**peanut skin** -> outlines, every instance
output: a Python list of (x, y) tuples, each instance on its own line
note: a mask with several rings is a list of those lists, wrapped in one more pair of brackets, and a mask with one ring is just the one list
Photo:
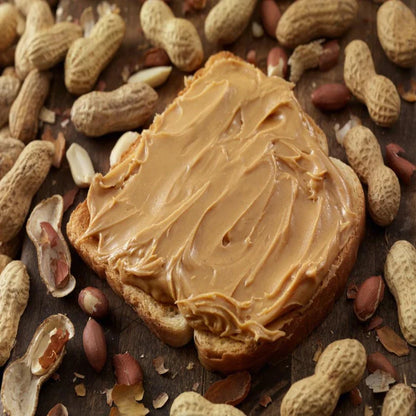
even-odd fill
[(89, 136), (101, 136), (110, 132), (124, 130), (134, 129), (142, 125), (154, 112), (158, 95), (151, 87), (144, 83), (138, 82), (125, 85), (111, 92), (99, 92), (95, 91), (78, 98), (73, 105), (71, 112), (71, 118), (77, 130)]
[(167, 53), (172, 63), (181, 70), (189, 72), (195, 70), (201, 65), (203, 58), (203, 50), (201, 41), (194, 25), (186, 19), (176, 18), (169, 7), (161, 0), (151, 0), (144, 3), (141, 9), (140, 16), (140, 22), (145, 36), (154, 46), (163, 48)]
[(389, 225), (395, 218), (399, 209), (401, 193), (399, 181), (396, 175), (391, 169), (384, 165), (380, 147), (376, 138), (372, 132), (367, 128), (363, 126), (357, 126), (349, 130), (344, 139), (343, 143), (350, 165), (358, 175), (362, 181), (368, 185), (368, 202), (370, 214), (376, 224), (383, 226)]
[(354, 40), (348, 44), (345, 51), (344, 78), (346, 85), (355, 97), (361, 101), (367, 106), (370, 116), (375, 123), (381, 126), (388, 127), (395, 123), (399, 117), (400, 113), (400, 98), (396, 88), (391, 80), (381, 75), (376, 74), (370, 50), (366, 43), (360, 40)]
[(88, 38), (80, 38), (73, 42), (67, 54), (65, 62), (65, 84), (69, 92), (76, 95), (84, 94), (92, 90), (101, 72), (109, 63), (120, 46), (123, 40), (125, 32), (125, 24), (123, 19), (117, 14), (113, 13), (109, 13), (100, 18), (92, 30)]
[(29, 291), (30, 279), (25, 266), (21, 261), (11, 261), (0, 274), (0, 362), (0, 366), (3, 366), (8, 359), (11, 351), (14, 345), (20, 319), (26, 307), (29, 296)]
[(55, 149), (52, 143), (45, 141), (33, 141), (27, 145), (19, 156), (13, 167), (0, 181), (0, 241), (6, 243), (16, 237), (22, 226), (29, 210), (32, 199), (47, 175), (51, 165)]
[(395, 298), (397, 306), (400, 327), (403, 335), (409, 344), (416, 346), (416, 318), (415, 314), (416, 292), (416, 250), (412, 244), (404, 240), (400, 240), (393, 244), (387, 256), (384, 269), (385, 279), (390, 290)]
[(9, 117), (9, 121), (10, 131), (13, 137), (27, 143), (35, 138), (38, 130), (38, 119), (40, 111), (49, 92), (50, 80), (50, 74), (46, 72), (41, 72), (34, 68), (26, 78), (18, 95), (11, 107)]
[(356, 17), (358, 9), (358, 5), (356, 0), (298, 0), (289, 6), (280, 19), (276, 29), (276, 36), (280, 44), (286, 47), (293, 48), (317, 38), (330, 38), (339, 37), (349, 29), (353, 23)]
[(205, 22), (205, 34), (208, 41), (217, 44), (229, 44), (235, 41), (242, 33), (248, 24), (257, 1), (255, 0), (220, 0), (210, 11)]
[(296, 382), (290, 388), (283, 399), (281, 406), (281, 416), (330, 416), (333, 412), (337, 404), (340, 395), (350, 390), (358, 384), (365, 371), (366, 365), (366, 352), (362, 344), (356, 340), (352, 339), (344, 339), (332, 343), (324, 350), (319, 359), (315, 369), (315, 374), (311, 376)]

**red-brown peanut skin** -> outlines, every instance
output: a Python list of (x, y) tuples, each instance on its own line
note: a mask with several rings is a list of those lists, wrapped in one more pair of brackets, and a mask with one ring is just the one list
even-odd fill
[(85, 313), (94, 318), (103, 318), (108, 314), (109, 310), (109, 303), (107, 298), (103, 292), (97, 288), (93, 287), (86, 287), (80, 291), (78, 298), (78, 303), (81, 308)]
[(116, 378), (118, 384), (129, 385), (133, 385), (139, 383), (143, 381), (143, 375), (142, 370), (140, 365), (135, 358), (131, 356), (127, 351), (126, 353), (122, 354), (117, 354), (113, 356), (113, 365)]
[(276, 37), (276, 28), (281, 16), (281, 13), (279, 7), (274, 0), (262, 0), (260, 6), (260, 13), (263, 26), (265, 30), (268, 35), (275, 39)]
[(361, 321), (366, 321), (372, 317), (383, 298), (385, 285), (383, 279), (379, 276), (371, 276), (362, 283), (358, 291), (356, 299), (354, 301), (354, 311), (357, 317)]
[(329, 83), (321, 86), (314, 90), (311, 96), (312, 103), (318, 108), (323, 111), (335, 111), (343, 109), (348, 103), (351, 97), (351, 95), (348, 89), (344, 84), (338, 83)]
[(107, 356), (107, 349), (105, 337), (102, 327), (97, 323), (94, 319), (90, 318), (87, 323), (84, 329), (83, 334), (83, 345), (84, 351), (88, 361), (91, 366), (97, 373), (101, 372), (106, 362)]

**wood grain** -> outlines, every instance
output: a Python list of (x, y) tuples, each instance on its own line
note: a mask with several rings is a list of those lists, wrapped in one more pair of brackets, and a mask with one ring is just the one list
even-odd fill
[[(107, 284), (96, 276), (73, 251), (72, 273), (77, 279), (77, 289), (65, 299), (55, 299), (48, 295), (38, 275), (35, 250), (29, 239), (25, 236), (22, 251), (22, 259), (28, 267), (31, 278), (30, 301), (22, 319), (12, 360), (24, 353), (37, 325), (51, 313), (66, 313), (75, 324), (76, 336), (68, 345), (67, 354), (59, 371), (60, 381), (48, 381), (41, 390), (37, 415), (46, 415), (49, 409), (59, 401), (68, 407), (70, 415), (81, 414), (109, 414), (104, 391), (115, 383), (110, 357), (116, 353), (128, 351), (139, 360), (143, 368), (145, 392), (144, 401), (151, 414), (168, 415), (173, 398), (183, 391), (195, 388), (200, 393), (221, 376), (205, 371), (199, 363), (193, 345), (177, 349), (170, 348), (159, 341), (124, 302), (112, 293)], [(379, 351), (384, 352), (410, 384), (416, 382), (415, 350), (411, 348), (410, 356), (399, 358), (385, 352), (373, 333), (367, 333), (354, 316), (351, 303), (343, 296), (323, 324), (289, 356), (277, 360), (253, 375), (253, 385), (247, 400), (239, 407), (248, 415), (278, 415), (281, 400), (290, 383), (314, 373), (313, 356), (319, 344), (325, 346), (337, 339), (348, 337), (358, 338), (364, 344), (368, 353)], [(343, 125), (352, 114), (359, 116), (363, 123), (374, 131), (382, 147), (394, 140), (406, 150), (408, 159), (416, 164), (416, 148), (414, 141), (416, 117), (414, 105), (402, 101), (400, 121), (390, 129), (378, 128), (370, 119), (364, 106), (353, 100), (345, 111), (325, 114), (314, 108), (309, 97), (315, 87), (330, 81), (342, 81), (343, 52), (337, 67), (327, 72), (310, 71), (303, 76), (295, 90), (301, 104), (327, 134), (331, 155), (346, 161), (345, 153), (335, 140), (334, 127), (336, 123)], [(397, 239), (407, 239), (414, 244), (416, 240), (416, 178), (409, 187), (402, 186), (402, 201), (398, 216), (391, 226), (384, 229), (376, 226), (368, 216), (365, 238), (361, 246), (356, 264), (350, 276), (350, 282), (360, 282), (370, 275), (382, 274), (387, 250)], [(109, 358), (103, 372), (97, 376), (89, 366), (82, 350), (82, 331), (87, 319), (76, 303), (79, 290), (88, 285), (99, 287), (108, 296), (111, 307), (110, 317), (102, 321), (108, 345)], [(140, 63), (145, 50), (150, 47), (140, 31), (139, 18), (140, 2), (136, 0), (115, 0), (128, 26), (125, 41), (112, 62), (100, 77), (109, 91), (122, 84), (121, 72), (125, 66), (132, 67)], [(361, 0), (358, 18), (354, 26), (341, 41), (342, 50), (349, 41), (356, 38), (364, 39), (371, 47), (377, 71), (390, 77), (396, 85), (401, 82), (407, 86), (415, 70), (403, 70), (388, 61), (376, 37), (376, 12), (378, 5), (369, 0)], [(53, 132), (64, 131), (68, 146), (73, 142), (79, 143), (89, 151), (97, 171), (106, 172), (109, 165), (108, 159), (109, 153), (117, 138), (118, 134), (92, 139), (76, 133), (71, 123), (61, 128), (62, 116), (58, 120), (53, 127)], [(228, 48), (243, 58), (249, 49), (256, 49), (259, 67), (265, 71), (267, 52), (277, 41), (267, 37), (254, 40), (249, 26), (238, 41)], [(74, 187), (67, 162), (59, 170), (53, 169), (35, 198), (34, 204), (55, 193), (63, 193)], [(74, 98), (66, 92), (63, 82), (63, 64), (55, 69), (50, 96), (47, 104), (48, 108), (65, 110), (71, 107)], [(168, 83), (157, 90), (160, 96), (156, 112), (161, 112), (183, 86), (183, 73), (174, 69)], [(97, 5), (97, 1), (79, 0), (61, 0), (59, 5), (65, 19), (68, 15), (77, 20), (85, 7)], [(388, 325), (399, 331), (396, 309), (393, 297), (387, 292), (378, 312)], [(210, 0), (205, 10), (186, 15), (196, 26), (203, 40), (207, 57), (218, 49), (206, 43), (203, 33), (203, 23), (207, 12), (216, 1)], [(343, 395), (334, 414), (356, 416), (363, 414), (364, 404), (354, 409), (347, 395)], [(384, 395), (373, 395), (362, 380), (359, 386), (365, 402), (373, 407), (376, 416)], [(84, 374), (87, 393), (85, 398), (75, 397), (73, 372)], [(153, 368), (152, 359), (159, 355), (164, 356), (166, 365), (170, 370), (167, 375), (159, 376)], [(153, 410), (152, 401), (160, 392), (167, 392), (170, 399), (163, 409)], [(257, 404), (263, 395), (269, 395), (273, 401), (265, 410)], [(182, 16), (182, 0), (172, 0), (172, 4), (176, 16)], [(416, 0), (407, 0), (406, 4), (416, 12)], [(87, 193), (84, 189), (77, 196), (76, 203), (82, 201)], [(259, 21), (259, 11), (257, 7), (252, 20)], [(185, 369), (189, 362), (195, 363), (193, 370)], [(70, 210), (64, 215), (64, 225), (69, 218)], [(288, 1), (278, 2), (284, 8)]]

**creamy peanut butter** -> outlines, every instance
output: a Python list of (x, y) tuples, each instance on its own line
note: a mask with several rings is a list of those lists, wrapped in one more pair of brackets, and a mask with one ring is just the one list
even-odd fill
[(161, 302), (175, 303), (193, 328), (206, 329), (223, 336), (251, 335), (256, 339), (276, 340), (284, 334), (275, 323), (289, 311), (307, 304), (350, 236), (357, 218), (352, 211), (349, 189), (341, 174), (318, 144), (316, 128), (309, 122), (292, 93), (292, 85), (277, 77), (268, 77), (243, 61), (221, 59), (215, 62), (190, 84), (185, 93), (177, 98), (161, 116), (157, 116), (151, 128), (144, 131), (133, 153), (104, 176), (96, 175), (88, 195), (90, 223), (84, 237), (97, 237), (99, 260), (107, 263), (119, 273), (123, 282), (139, 287)]

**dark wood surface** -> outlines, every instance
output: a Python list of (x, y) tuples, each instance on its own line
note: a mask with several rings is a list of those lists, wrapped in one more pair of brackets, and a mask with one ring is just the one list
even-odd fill
[[(203, 393), (211, 383), (222, 376), (204, 370), (199, 363), (193, 345), (176, 349), (166, 346), (155, 337), (128, 306), (110, 290), (107, 284), (96, 276), (73, 251), (72, 273), (77, 279), (77, 289), (65, 299), (56, 299), (47, 294), (38, 274), (35, 250), (29, 239), (25, 235), (22, 251), (22, 259), (27, 266), (31, 277), (31, 289), (29, 303), (21, 321), (12, 359), (19, 357), (24, 353), (37, 325), (48, 316), (58, 312), (67, 314), (74, 323), (76, 330), (75, 338), (68, 344), (67, 354), (59, 370), (60, 380), (46, 382), (40, 393), (37, 415), (46, 415), (49, 409), (59, 401), (68, 407), (70, 415), (89, 414), (109, 414), (104, 391), (115, 383), (111, 362), (112, 354), (128, 351), (139, 360), (144, 372), (145, 404), (150, 410), (150, 414), (168, 415), (172, 400), (181, 392), (192, 389), (195, 383), (199, 383), (197, 391)], [(348, 337), (356, 338), (364, 344), (368, 353), (379, 351), (385, 353), (408, 383), (416, 383), (416, 351), (412, 347), (409, 356), (399, 358), (385, 351), (373, 332), (369, 334), (355, 317), (350, 303), (344, 293), (329, 316), (290, 356), (278, 359), (252, 375), (252, 388), (248, 397), (240, 407), (247, 415), (278, 415), (281, 400), (290, 383), (314, 373), (313, 355), (320, 344), (324, 346), (335, 340)], [(343, 125), (352, 114), (359, 116), (364, 124), (374, 131), (382, 147), (392, 141), (401, 145), (407, 152), (407, 158), (416, 164), (416, 149), (414, 138), (416, 125), (414, 104), (403, 102), (399, 123), (389, 129), (377, 127), (370, 119), (364, 106), (353, 100), (345, 111), (325, 115), (312, 106), (309, 95), (315, 87), (329, 81), (342, 81), (343, 51), (338, 65), (328, 72), (310, 71), (303, 76), (295, 91), (302, 105), (327, 134), (331, 155), (346, 161), (344, 150), (335, 141), (334, 124)], [(416, 180), (414, 177), (410, 186), (402, 186), (402, 198), (399, 214), (391, 226), (380, 229), (367, 217), (366, 233), (349, 281), (358, 283), (370, 275), (382, 274), (387, 251), (397, 239), (406, 239), (414, 244), (416, 240)], [(108, 346), (108, 360), (103, 372), (97, 376), (88, 364), (82, 350), (82, 331), (88, 317), (77, 306), (77, 297), (80, 290), (87, 285), (99, 287), (108, 296), (111, 307), (111, 315), (102, 321)], [(140, 2), (136, 0), (115, 0), (127, 22), (128, 28), (125, 41), (114, 59), (100, 77), (106, 84), (106, 89), (110, 90), (122, 84), (121, 72), (125, 65), (133, 66), (141, 61), (143, 51), (150, 47), (140, 31), (139, 18)], [(341, 39), (342, 52), (348, 41), (357, 38), (365, 40), (371, 47), (377, 71), (390, 77), (396, 85), (402, 83), (408, 86), (415, 70), (402, 70), (387, 60), (376, 37), (376, 13), (378, 5), (369, 0), (359, 0), (360, 12), (354, 27)], [(75, 132), (71, 122), (63, 129), (60, 124), (63, 118), (59, 116), (53, 132), (63, 131), (69, 145), (77, 141), (88, 150), (97, 171), (107, 172), (109, 153), (119, 135), (115, 134), (100, 138), (87, 138)], [(277, 42), (267, 36), (254, 40), (249, 26), (239, 40), (228, 48), (243, 58), (252, 47), (257, 51), (258, 65), (265, 71), (267, 52)], [(58, 170), (53, 168), (34, 200), (34, 204), (55, 193), (63, 193), (74, 187), (67, 162)], [(379, 416), (383, 395), (371, 393), (363, 379), (359, 386), (364, 400), (361, 406), (354, 408), (347, 395), (342, 396), (334, 415), (364, 415), (364, 403), (373, 406), (374, 413)], [(47, 103), (48, 108), (65, 110), (70, 107), (74, 99), (65, 90), (63, 83), (63, 65), (55, 67), (51, 93)], [(183, 73), (174, 69), (169, 81), (157, 91), (160, 95), (156, 111), (161, 112), (183, 86)], [(395, 302), (388, 290), (378, 312), (388, 325), (399, 331)], [(80, 0), (61, 0), (64, 17), (70, 15), (76, 20), (85, 6), (96, 6), (98, 1)], [(206, 57), (218, 49), (206, 43), (203, 33), (204, 16), (216, 1), (209, 0), (206, 10), (187, 15), (197, 27), (204, 42)], [(76, 397), (74, 390), (74, 372), (84, 374), (87, 394), (84, 398)], [(160, 355), (165, 356), (165, 366), (170, 369), (168, 375), (158, 376), (152, 365), (152, 359)], [(162, 409), (154, 410), (151, 401), (162, 392), (168, 393), (170, 399)], [(267, 393), (274, 401), (265, 409), (258, 405), (259, 399)], [(177, 16), (182, 16), (182, 1), (172, 0), (173, 8)], [(416, 12), (416, 0), (405, 0), (406, 4)], [(76, 204), (85, 198), (86, 191), (82, 190), (77, 196)], [(259, 21), (259, 11), (257, 7), (252, 20)], [(189, 362), (196, 364), (192, 370), (185, 369)], [(71, 209), (64, 215), (64, 225), (69, 217)]]

